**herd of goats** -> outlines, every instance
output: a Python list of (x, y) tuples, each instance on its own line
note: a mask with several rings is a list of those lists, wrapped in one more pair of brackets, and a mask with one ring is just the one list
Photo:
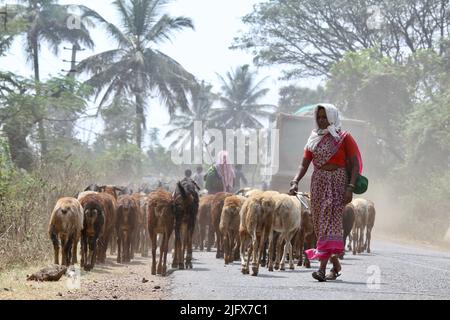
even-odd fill
[[(250, 259), (252, 263), (252, 275), (258, 275), (259, 267), (267, 266), (269, 271), (285, 269), (285, 260), (289, 258), (289, 268), (294, 270), (294, 259), (298, 259), (298, 266), (310, 267), (310, 261), (302, 255), (305, 250), (315, 247), (316, 241), (310, 210), (309, 194), (299, 193), (295, 196), (269, 191), (245, 188), (235, 194), (222, 192), (209, 195), (206, 190), (200, 190), (192, 180), (186, 178), (177, 182), (173, 192), (161, 188), (148, 192), (133, 193), (130, 189), (114, 186), (99, 186), (95, 184), (89, 186), (75, 198), (65, 197), (58, 200), (50, 218), (49, 235), (53, 243), (55, 264), (69, 265), (77, 263), (77, 247), (81, 240), (81, 268), (87, 271), (93, 270), (95, 263), (105, 263), (109, 244), (112, 255), (117, 251), (117, 263), (129, 263), (137, 251), (143, 256), (147, 256), (150, 247), (152, 255), (151, 273), (165, 276), (167, 272), (167, 252), (172, 251), (172, 268), (192, 268), (192, 248), (210, 251), (212, 246), (216, 246), (216, 258), (223, 258), (226, 264), (241, 260), (243, 274), (249, 274)], [(363, 199), (354, 199), (345, 209), (343, 222), (344, 242), (350, 237), (349, 250), (355, 254), (370, 250), (371, 231), (375, 220), (375, 210), (373, 202)], [(160, 249), (158, 265), (156, 254), (158, 245)], [(58, 260), (60, 249), (62, 260)]]

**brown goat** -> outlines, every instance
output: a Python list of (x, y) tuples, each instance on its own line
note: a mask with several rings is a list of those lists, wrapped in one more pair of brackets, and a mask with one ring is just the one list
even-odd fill
[(356, 255), (358, 253), (362, 253), (364, 249), (364, 229), (366, 228), (369, 204), (367, 200), (359, 198), (352, 200), (352, 204), (354, 208), (355, 220), (352, 232), (353, 246), (353, 255)]
[(138, 221), (137, 228), (135, 233), (134, 242), (134, 247), (137, 252), (140, 252), (142, 257), (148, 257), (148, 253), (150, 241), (148, 230), (148, 223), (147, 200), (147, 195), (144, 193), (136, 193), (132, 195), (138, 205)]
[(264, 191), (260, 191), (262, 190), (246, 187), (248, 188), (245, 188), (241, 189), (234, 194), (239, 195), (240, 195), (246, 198), (247, 198), (253, 195), (254, 194), (263, 192)]
[[(112, 185), (107, 185), (99, 186), (96, 184), (92, 184), (87, 187), (84, 191), (92, 191), (110, 195), (112, 199), (114, 209), (112, 213), (109, 214), (109, 216), (115, 217), (115, 212), (117, 203), (118, 193), (123, 191), (123, 189)], [(115, 249), (116, 243), (116, 237), (114, 225), (114, 220), (110, 223), (106, 219), (107, 226), (106, 235), (110, 244), (110, 254), (115, 254), (116, 248)], [(102, 263), (106, 260), (106, 250), (103, 254), (103, 248), (107, 248), (109, 243), (103, 244), (104, 239), (101, 240), (100, 257)], [(106, 207), (112, 207), (109, 203)], [(111, 202), (110, 198), (107, 202)]]
[[(268, 265), (269, 271), (273, 271), (272, 247), (276, 244), (276, 248), (275, 269), (285, 271), (285, 260), (289, 250), (289, 266), (292, 271), (294, 268), (294, 264), (292, 244), (291, 242), (296, 232), (300, 228), (301, 222), (301, 216), (303, 207), (300, 201), (296, 197), (283, 194), (272, 196), (275, 206), (273, 213), (273, 219), (272, 230), (281, 233), (277, 241), (273, 242), (273, 232), (270, 233), (269, 238), (269, 263)], [(280, 261), (282, 243), (284, 242), (284, 250)]]
[[(116, 206), (117, 202), (113, 195), (105, 192), (96, 193), (100, 198), (103, 212), (102, 212), (104, 220), (105, 227), (104, 231), (99, 240), (99, 246), (97, 256), (97, 262), (101, 263), (105, 263), (106, 259), (106, 251), (109, 243), (114, 233), (115, 229)], [(104, 190), (96, 185), (92, 185), (85, 189), (85, 191), (90, 190)], [(79, 195), (79, 199), (84, 195), (89, 194), (93, 194), (90, 192), (84, 192)], [(110, 191), (111, 193), (112, 191), (108, 189), (105, 189)]]
[(84, 270), (89, 271), (93, 269), (97, 258), (97, 243), (99, 238), (103, 236), (105, 228), (105, 208), (104, 199), (97, 193), (91, 193), (87, 194), (83, 194), (78, 197), (84, 211), (84, 215), (83, 228), (81, 234), (81, 266)]
[[(107, 194), (113, 197), (114, 199), (114, 206), (117, 206), (117, 201), (119, 193), (123, 191), (123, 189), (115, 186), (113, 185), (104, 185), (102, 186), (97, 186), (97, 190), (98, 192)], [(110, 254), (113, 254), (112, 255), (116, 253), (116, 249), (117, 239), (116, 229), (113, 227), (111, 232), (109, 236)], [(135, 253), (131, 252), (131, 258), (134, 258), (134, 254)], [(106, 259), (106, 255), (105, 253), (105, 257)]]
[(249, 270), (247, 266), (247, 262), (251, 253), (251, 247), (249, 241), (251, 238), (250, 234), (249, 234), (246, 226), (247, 218), (248, 213), (253, 202), (257, 201), (256, 197), (261, 195), (264, 193), (261, 191), (256, 192), (247, 198), (242, 205), (239, 215), (240, 217), (239, 233), (240, 245), (240, 254), (242, 273), (244, 274), (248, 274)]
[(124, 191), (123, 190), (123, 189), (113, 185), (104, 185), (98, 187), (98, 192), (102, 193), (106, 193), (112, 196), (113, 196), (116, 201), (118, 200), (118, 192)]
[[(316, 242), (317, 242), (311, 215), (310, 209), (302, 205), (301, 222), (300, 227), (293, 239), (295, 253), (298, 257), (298, 262), (297, 266), (303, 266), (310, 269), (311, 265), (310, 262), (306, 255), (304, 255), (304, 251), (316, 247)], [(310, 198), (309, 194), (298, 195), (310, 208)]]
[(66, 197), (58, 200), (51, 215), (48, 231), (54, 247), (54, 263), (59, 265), (59, 254), (60, 242), (61, 240), (62, 254), (61, 265), (69, 266), (71, 263), (73, 264), (77, 263), (77, 247), (83, 226), (83, 208), (77, 199)]
[(117, 263), (130, 262), (134, 248), (134, 238), (137, 227), (138, 219), (138, 205), (132, 196), (128, 195), (124, 195), (119, 197), (117, 205), (115, 228), (117, 239), (117, 246), (118, 250), (117, 259)]
[(199, 197), (197, 191), (198, 188), (192, 179), (183, 179), (177, 183), (173, 194), (175, 211), (175, 252), (172, 265), (181, 269), (188, 268), (192, 268), (192, 238), (194, 231), (197, 218), (199, 203)]
[(97, 262), (101, 263), (105, 263), (106, 259), (106, 254), (108, 245), (111, 240), (115, 230), (116, 210), (116, 202), (113, 196), (109, 194), (105, 193), (99, 193), (99, 195), (103, 200), (105, 210), (104, 215), (105, 213), (105, 230), (103, 236), (100, 237), (99, 250), (97, 257)]
[[(147, 201), (148, 231), (150, 236), (152, 249), (152, 260), (151, 273), (152, 275), (159, 274), (165, 277), (167, 270), (166, 264), (167, 256), (169, 250), (168, 246), (170, 238), (174, 228), (175, 217), (174, 210), (174, 202), (170, 193), (162, 189), (161, 189), (149, 194)], [(158, 267), (156, 268), (157, 234), (162, 234), (162, 240), (160, 244), (160, 250)]]
[(235, 196), (230, 196), (225, 199), (223, 208), (221, 214), (220, 223), (219, 227), (220, 231), (223, 236), (223, 240), (224, 256), (225, 264), (231, 263), (235, 260), (239, 260), (239, 249), (240, 245), (239, 236), (239, 230), (240, 218), (239, 213), (242, 206), (246, 198), (237, 195)]
[[(206, 249), (208, 252), (211, 251), (211, 247), (214, 241), (214, 234), (213, 227), (211, 221), (211, 207), (214, 199), (214, 195), (207, 195), (200, 197), (198, 216), (197, 223), (199, 231), (199, 250), (203, 251), (206, 240)], [(205, 239), (207, 229), (208, 231), (208, 239)]]
[[(347, 238), (352, 235), (351, 234), (352, 229), (355, 222), (355, 210), (354, 206), (350, 203), (349, 202), (344, 209), (343, 218), (343, 230), (344, 236), (343, 234), (344, 246), (344, 252), (340, 255), (339, 259), (344, 259), (345, 253), (345, 247), (347, 243)], [(350, 237), (349, 244), (349, 250), (352, 250), (351, 245), (351, 239)]]
[(220, 219), (225, 199), (228, 197), (233, 196), (233, 193), (220, 192), (215, 194), (211, 205), (211, 223), (215, 233), (216, 237), (217, 246), (216, 257), (217, 259), (223, 258), (224, 254), (223, 247), (223, 238), (222, 234), (220, 230)]
[(367, 248), (367, 253), (371, 253), (370, 244), (371, 240), (371, 236), (372, 230), (374, 226), (376, 213), (374, 204), (372, 201), (368, 200), (368, 207), (366, 223), (366, 241), (364, 247), (365, 251)]
[[(247, 274), (249, 273), (249, 268), (250, 256), (252, 256), (252, 275), (257, 277), (259, 270), (259, 266), (264, 248), (264, 244), (268, 239), (272, 231), (273, 216), (273, 212), (275, 208), (275, 201), (273, 200), (273, 196), (279, 194), (276, 192), (269, 191), (261, 193), (256, 193), (248, 198), (244, 203), (241, 209), (240, 216), (240, 226), (239, 230), (241, 242), (241, 251), (242, 273)], [(249, 237), (251, 240), (251, 244), (248, 248), (248, 257), (245, 261), (245, 250), (246, 249)]]

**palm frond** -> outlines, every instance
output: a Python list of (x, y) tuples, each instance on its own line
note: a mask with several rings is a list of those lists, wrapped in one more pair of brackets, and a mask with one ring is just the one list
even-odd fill
[(154, 43), (158, 43), (166, 41), (170, 41), (174, 33), (175, 32), (181, 30), (185, 28), (189, 28), (194, 29), (194, 26), (192, 20), (188, 18), (182, 17), (173, 18), (165, 14), (151, 29), (146, 35), (145, 38), (146, 40)]
[(194, 85), (195, 81), (195, 77), (184, 69), (178, 62), (158, 50), (152, 51), (154, 50), (147, 49), (144, 53), (146, 63), (145, 64), (145, 71), (151, 83), (151, 88), (158, 90), (164, 103), (168, 106), (170, 114), (174, 114), (175, 110), (179, 108), (184, 109), (188, 108), (188, 103), (186, 95), (186, 91), (190, 91)]
[(261, 98), (267, 95), (267, 93), (271, 90), (267, 88), (266, 89), (262, 89), (253, 93), (251, 93), (249, 92), (247, 96), (244, 99), (243, 103), (246, 104), (251, 104), (255, 102)]
[(220, 97), (219, 100), (222, 103), (229, 109), (237, 109), (238, 107), (238, 106), (235, 101), (233, 101), (226, 97)]
[[(128, 6), (123, 0), (115, 0), (112, 4), (114, 5), (119, 13), (120, 18), (121, 20), (122, 28), (127, 32), (124, 32), (128, 35), (136, 35), (136, 27), (132, 16), (133, 6)], [(134, 5), (135, 8), (137, 6), (135, 5)]]
[(128, 72), (124, 76), (123, 70), (126, 69), (126, 60), (124, 63), (120, 62), (109, 65), (103, 70), (97, 73), (84, 83), (93, 88), (96, 95), (95, 100), (96, 100), (104, 87), (108, 86), (117, 78), (121, 80), (121, 86), (125, 87), (130, 84), (130, 79), (125, 76), (132, 77)]
[(229, 83), (229, 82), (226, 81), (220, 74), (216, 73), (217, 76), (221, 82), (222, 86), (221, 88), (225, 95), (229, 96), (229, 95), (233, 90)]
[[(97, 116), (104, 105), (109, 99), (112, 94), (114, 93), (114, 100), (121, 96), (123, 90), (125, 86), (123, 82), (121, 81), (120, 77), (116, 77), (116, 78), (112, 80), (109, 86), (106, 90), (99, 104), (97, 111)], [(99, 91), (96, 98), (97, 98), (100, 91)]]
[(118, 43), (120, 48), (127, 48), (132, 45), (129, 39), (122, 32), (122, 31), (113, 24), (104, 19), (101, 15), (85, 6), (79, 6), (82, 11), (82, 18), (90, 18), (101, 23), (103, 25), (104, 25), (107, 31)]
[(124, 52), (122, 49), (114, 49), (112, 50), (106, 51), (89, 57), (81, 61), (76, 67), (79, 72), (96, 73), (103, 69), (104, 65), (108, 65), (121, 60), (117, 57), (123, 56)]

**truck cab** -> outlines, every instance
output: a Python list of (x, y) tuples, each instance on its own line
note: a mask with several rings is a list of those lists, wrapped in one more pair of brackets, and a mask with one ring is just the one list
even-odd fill
[[(278, 150), (278, 168), (273, 175), (270, 175), (269, 181), (270, 190), (286, 193), (290, 190), (290, 183), (297, 173), (303, 158), (304, 148), (314, 126), (314, 122), (313, 115), (306, 115), (299, 113), (292, 115), (291, 114), (279, 113), (274, 123), (271, 124), (272, 129), (277, 129), (279, 138), (275, 150)], [(342, 129), (350, 132), (358, 144), (363, 160), (367, 147), (367, 140), (369, 132), (367, 123), (363, 121), (343, 118), (342, 121)], [(314, 169), (312, 164), (305, 176), (299, 184), (299, 191), (309, 192), (311, 175)], [(273, 153), (271, 157), (277, 156)]]

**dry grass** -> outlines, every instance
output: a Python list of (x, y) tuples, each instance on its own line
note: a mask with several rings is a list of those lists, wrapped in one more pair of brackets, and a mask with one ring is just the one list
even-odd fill
[(44, 282), (26, 281), (27, 275), (37, 272), (39, 268), (35, 267), (19, 268), (0, 273), (0, 300), (51, 300), (60, 298), (57, 293), (67, 292), (65, 277), (61, 278), (61, 280), (57, 282)]
[[(125, 264), (116, 264), (115, 258), (109, 257), (106, 264), (102, 265), (97, 264), (91, 272), (80, 271), (80, 280), (78, 288), (70, 287), (71, 283), (68, 277), (64, 276), (57, 282), (44, 282), (26, 281), (27, 275), (37, 272), (40, 267), (17, 268), (0, 274), (0, 300), (106, 300), (125, 299), (142, 300), (159, 300), (168, 298), (168, 289), (170, 281), (169, 277), (152, 276), (150, 272), (150, 258), (143, 258), (137, 257), (131, 263)], [(49, 260), (47, 264), (51, 264)], [(146, 279), (145, 283), (142, 279)]]
[(74, 196), (89, 179), (89, 174), (81, 168), (67, 163), (58, 167), (42, 168), (38, 171), (30, 174), (14, 172), (9, 176), (5, 188), (0, 191), (0, 272), (17, 267), (25, 267), (37, 262), (49, 260), (53, 253), (52, 245), (47, 232), (48, 223), (52, 209), (59, 198), (66, 196)]
[[(129, 265), (117, 265), (111, 257), (106, 265), (97, 265), (93, 271), (88, 273), (81, 270), (81, 280), (79, 289), (70, 287), (70, 279), (64, 275), (58, 282), (44, 282), (26, 281), (27, 275), (32, 274), (53, 263), (53, 248), (47, 232), (48, 222), (53, 208), (58, 198), (66, 196), (74, 196), (88, 184), (95, 180), (96, 176), (88, 171), (84, 166), (64, 163), (58, 166), (53, 165), (49, 168), (43, 168), (31, 174), (15, 171), (1, 177), (0, 192), (0, 300), (49, 300), (72, 299), (163, 299), (166, 293), (165, 289), (169, 280), (165, 278), (151, 276), (148, 258), (135, 260)], [(143, 278), (150, 279), (145, 284)]]

